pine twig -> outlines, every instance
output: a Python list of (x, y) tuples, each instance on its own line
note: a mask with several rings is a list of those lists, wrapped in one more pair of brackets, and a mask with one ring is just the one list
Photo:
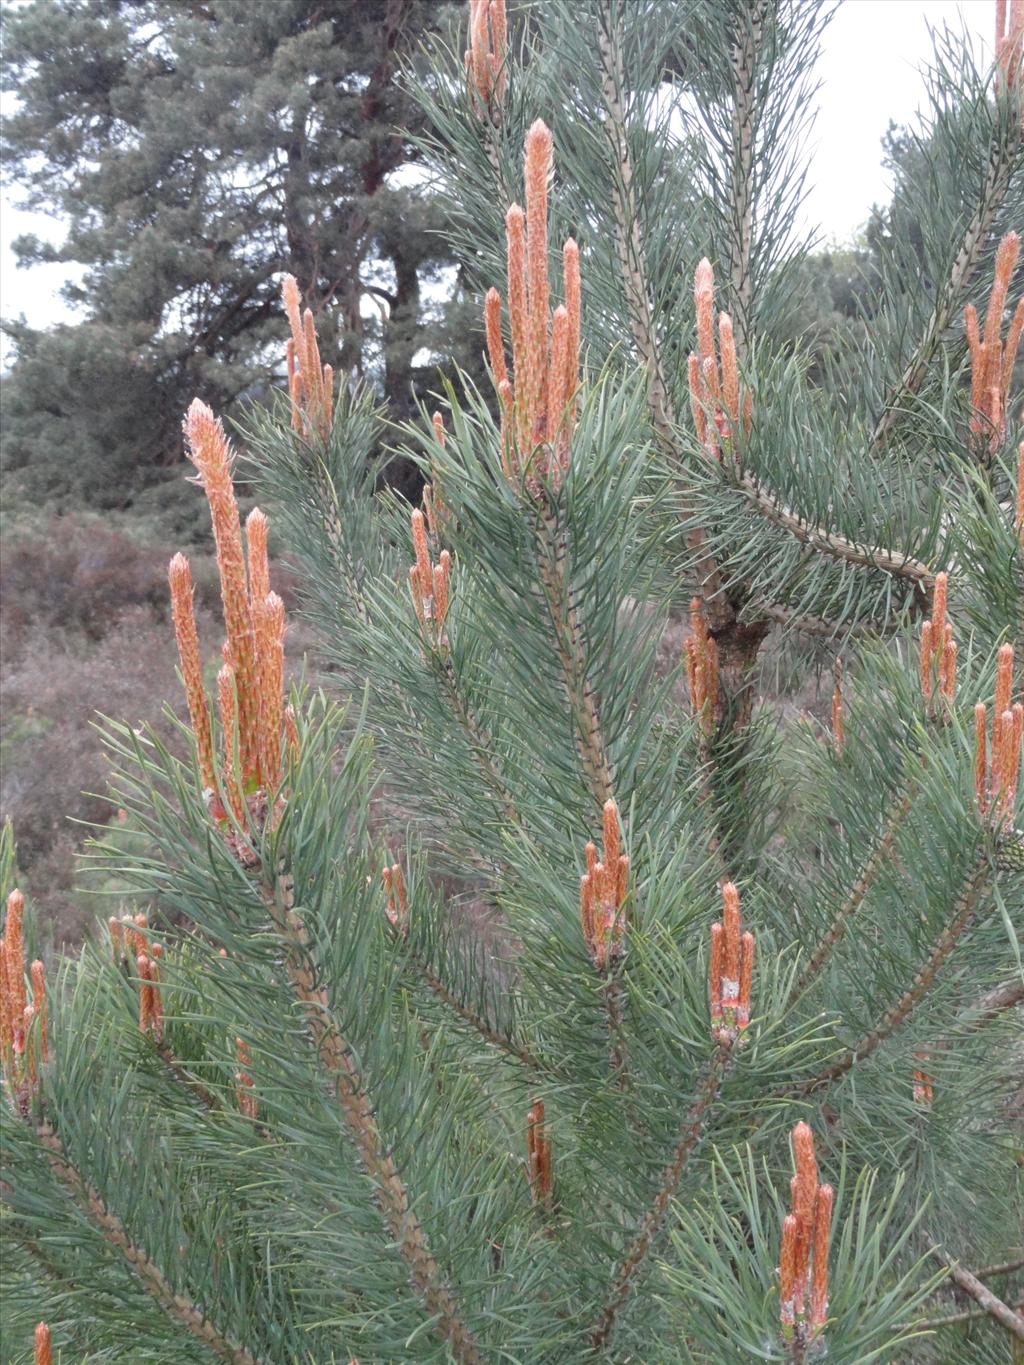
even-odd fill
[(271, 887), (263, 887), (263, 895), (276, 930), (286, 950), (288, 975), (294, 992), (305, 1009), (307, 1022), (321, 1062), (333, 1078), (337, 1098), (365, 1167), (375, 1184), (388, 1227), (398, 1249), (410, 1268), (412, 1282), (435, 1321), (435, 1329), (447, 1340), (453, 1359), (461, 1365), (482, 1365), (483, 1358), (468, 1327), (463, 1323), (458, 1307), (428, 1244), (425, 1232), (411, 1205), (403, 1178), (378, 1128), (371, 1102), (351, 1049), (334, 1022), (325, 986), (318, 985), (309, 950), (307, 931), (294, 911), (294, 889), (290, 878), (282, 870)]
[(233, 1343), (213, 1325), (203, 1312), (184, 1292), (175, 1290), (160, 1269), (142, 1248), (133, 1242), (120, 1218), (110, 1210), (97, 1191), (87, 1184), (72, 1162), (54, 1128), (46, 1121), (35, 1130), (51, 1167), (59, 1180), (72, 1194), (107, 1241), (120, 1252), (144, 1288), (160, 1305), (169, 1317), (183, 1326), (200, 1342), (215, 1354), (232, 1365), (258, 1365), (257, 1359), (247, 1350)]
[(755, 0), (750, 7), (749, 23), (745, 25), (732, 50), (730, 63), (733, 73), (732, 141), (729, 193), (732, 217), (732, 239), (730, 243), (730, 260), (731, 312), (738, 355), (741, 362), (745, 359), (750, 339), (750, 315), (753, 293), (751, 262), (753, 244), (755, 107), (754, 89), (756, 62), (762, 39), (766, 7), (764, 0)]
[(988, 859), (982, 859), (955, 903), (953, 915), (936, 942), (927, 960), (898, 1001), (884, 1014), (878, 1024), (853, 1047), (844, 1052), (836, 1062), (816, 1075), (784, 1092), (788, 1095), (804, 1097), (842, 1077), (856, 1064), (868, 1057), (895, 1032), (925, 995), (936, 975), (951, 953), (973, 918), (989, 872)]
[(466, 734), (469, 745), (475, 757), (482, 776), (499, 801), (509, 821), (520, 829), (524, 827), (512, 795), (498, 772), (493, 760), (494, 743), (466, 703), (459, 686), (459, 681), (450, 659), (446, 656), (440, 659), (440, 670), (453, 712)]
[[(661, 363), (647, 279), (647, 267), (633, 183), (633, 165), (627, 139), (621, 93), (623, 83), (620, 52), (613, 17), (607, 6), (601, 7), (598, 37), (602, 94), (607, 114), (604, 124), (612, 160), (611, 197), (615, 228), (615, 240), (630, 326), (637, 351), (648, 377), (648, 400), (654, 433), (660, 447), (678, 460), (676, 418)], [(731, 623), (734, 614), (728, 601), (722, 576), (706, 544), (704, 529), (690, 526), (685, 534), (688, 546), (695, 556), (698, 585), (715, 631)]]
[(924, 603), (935, 579), (934, 573), (921, 561), (902, 552), (853, 540), (841, 534), (815, 524), (787, 506), (748, 470), (739, 475), (737, 486), (764, 517), (791, 534), (799, 541), (827, 556), (865, 568), (872, 568), (912, 583), (917, 597)]
[(537, 520), (538, 565), (563, 677), (563, 682), (573, 715), (577, 746), (585, 776), (595, 801), (600, 809), (613, 797), (612, 777), (595, 696), (587, 680), (583, 629), (575, 607), (568, 595), (565, 577), (565, 537), (553, 527), (548, 517), (542, 516)]
[(533, 1070), (539, 1071), (541, 1067), (539, 1060), (528, 1048), (517, 1043), (503, 1034), (452, 993), (426, 960), (415, 949), (407, 948), (407, 957), (431, 991), (453, 1012), (489, 1043)]
[[(939, 1330), (946, 1327), (985, 1319), (988, 1315), (987, 1311), (982, 1309), (972, 1309), (955, 1313), (910, 1321), (900, 1324), (900, 1330), (917, 1331)], [(1024, 1300), (1013, 1306), (1017, 1312), (1024, 1311)]]
[(969, 1027), (973, 1029), (984, 1028), (1006, 1010), (1012, 1008), (1024, 1000), (1024, 982), (1019, 977), (1002, 984), (990, 991), (974, 1004), (967, 1013), (973, 1016), (969, 1022)]
[(928, 1250), (945, 1266), (949, 1276), (957, 1286), (973, 1298), (986, 1313), (997, 1321), (1019, 1340), (1024, 1341), (1024, 1317), (1009, 1307), (972, 1273), (956, 1262), (948, 1261), (937, 1244), (928, 1239)]
[(658, 1234), (670, 1200), (677, 1189), (688, 1160), (703, 1134), (708, 1114), (717, 1096), (721, 1081), (732, 1056), (732, 1043), (726, 1040), (719, 1044), (706, 1065), (703, 1078), (686, 1116), (679, 1140), (671, 1160), (665, 1169), (656, 1195), (615, 1275), (610, 1294), (596, 1326), (591, 1335), (591, 1343), (594, 1350), (601, 1350), (608, 1342), (620, 1311), (627, 1299), (634, 1281)]
[(847, 897), (835, 915), (818, 947), (794, 984), (787, 1002), (787, 1008), (791, 1008), (818, 976), (835, 947), (843, 936), (850, 921), (856, 913), (882, 870), (891, 853), (899, 827), (912, 808), (912, 796), (907, 794), (893, 810), (886, 821), (881, 835), (869, 859)]
[(192, 1094), (208, 1111), (220, 1110), (221, 1104), (217, 1097), (193, 1075), (185, 1067), (175, 1056), (166, 1043), (156, 1044), (155, 1051), (168, 1068), (178, 1083)]

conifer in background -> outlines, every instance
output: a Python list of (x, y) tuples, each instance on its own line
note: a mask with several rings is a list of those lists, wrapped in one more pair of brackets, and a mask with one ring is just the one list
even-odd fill
[[(503, 0), (471, 0), (464, 52), (437, 51), (418, 95), (432, 131), (424, 148), (449, 196), (467, 269), (477, 276), (491, 381), (390, 435), (418, 455), (428, 482), (421, 508), (377, 491), (367, 461), (383, 422), (365, 389), (336, 382), (293, 279), (284, 278), (289, 391), (240, 435), (267, 509), (239, 522), (228, 434), (202, 402), (188, 409), (186, 442), (215, 527), (225, 645), (197, 637), (187, 560), (170, 563), (171, 600), (191, 723), (176, 753), (126, 726), (108, 726), (118, 797), (150, 852), (97, 848), (139, 892), (77, 961), (37, 975), (20, 891), (10, 890), (1, 964), (7, 1339), (77, 1359), (264, 1362), (395, 1361), (1006, 1362), (1023, 1341), (1019, 1085), (1024, 875), (1020, 771), (1024, 718), (1024, 434), (1013, 360), (1021, 332), (1024, 9), (997, 4), (995, 65), (981, 68), (953, 34), (938, 35), (918, 176), (901, 187), (923, 230), (911, 289), (904, 260), (886, 260), (856, 373), (812, 387), (783, 325), (802, 258), (791, 228), (800, 188), (800, 121), (825, 10), (784, 0), (549, 1), (513, 39)], [(283, 621), (265, 552), (268, 519), (299, 566), (327, 665), (320, 692), (284, 691)], [(771, 705), (769, 649), (799, 673), (832, 658), (830, 724)], [(696, 193), (680, 217), (665, 164), (684, 149)], [(677, 53), (694, 54), (694, 98), (674, 98)]]

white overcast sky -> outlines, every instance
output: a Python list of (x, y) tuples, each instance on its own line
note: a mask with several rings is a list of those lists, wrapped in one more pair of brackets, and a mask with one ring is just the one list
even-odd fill
[[(818, 229), (825, 240), (848, 241), (864, 223), (873, 204), (887, 201), (890, 190), (881, 165), (881, 139), (891, 118), (898, 123), (910, 123), (924, 96), (920, 68), (931, 52), (928, 27), (968, 30), (988, 61), (992, 58), (995, 0), (845, 0), (825, 32), (818, 70), (821, 86), (811, 141), (811, 189), (805, 209), (805, 224)], [(43, 215), (27, 214), (17, 208), (17, 185), (4, 188), (0, 233), (0, 315), (14, 317), (22, 313), (33, 326), (46, 327), (71, 315), (57, 292), (69, 272), (62, 266), (40, 266), (27, 270), (15, 270), (9, 242), (25, 231), (60, 240), (60, 223)]]

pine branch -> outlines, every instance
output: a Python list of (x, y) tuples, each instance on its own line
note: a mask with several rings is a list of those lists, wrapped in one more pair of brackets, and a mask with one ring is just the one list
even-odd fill
[(415, 949), (409, 948), (407, 952), (408, 959), (433, 993), (462, 1020), (469, 1025), (489, 1043), (533, 1070), (540, 1071), (542, 1066), (536, 1056), (525, 1047), (508, 1038), (451, 992), (425, 959)]
[(467, 735), (469, 744), (485, 782), (493, 790), (509, 821), (519, 829), (523, 829), (523, 823), (512, 795), (498, 772), (493, 759), (495, 745), (463, 698), (458, 678), (448, 656), (442, 658), (435, 653), (434, 657), (438, 659), (440, 674), (454, 714)]
[(877, 1026), (829, 1067), (803, 1083), (783, 1093), (794, 1096), (806, 1096), (844, 1076), (854, 1065), (868, 1057), (895, 1032), (925, 995), (938, 972), (949, 956), (972, 920), (990, 870), (987, 858), (982, 858), (956, 902), (953, 915), (935, 944), (929, 957), (903, 995), (882, 1017)]
[(1019, 1340), (1024, 1342), (1024, 1317), (1009, 1307), (973, 1274), (957, 1263), (947, 1261), (937, 1244), (927, 1238), (929, 1250), (946, 1268), (949, 1276), (956, 1285), (972, 1297), (986, 1313), (997, 1321)]
[[(939, 1330), (949, 1326), (960, 1325), (969, 1322), (982, 1320), (988, 1316), (987, 1310), (972, 1309), (960, 1312), (923, 1319), (919, 1319), (900, 1324), (900, 1330), (916, 1332)], [(1015, 1307), (1017, 1311), (1024, 1311), (1024, 1301), (1020, 1301)]]
[(979, 1278), (988, 1279), (1014, 1273), (1024, 1268), (1024, 1258), (1019, 1258), (1015, 1260), (981, 1268), (977, 1273)]
[(748, 470), (739, 475), (738, 486), (758, 511), (770, 521), (792, 534), (796, 539), (827, 556), (862, 567), (876, 569), (913, 583), (916, 594), (924, 605), (927, 600), (927, 594), (934, 582), (935, 575), (925, 564), (911, 556), (882, 546), (874, 546), (851, 540), (842, 534), (814, 524), (797, 512), (789, 508)]
[(142, 1249), (132, 1241), (123, 1223), (107, 1206), (99, 1194), (86, 1183), (72, 1162), (53, 1127), (44, 1121), (36, 1131), (52, 1170), (60, 1181), (82, 1207), (106, 1240), (120, 1252), (145, 1289), (160, 1305), (170, 1318), (183, 1326), (202, 1344), (231, 1365), (258, 1365), (257, 1359), (245, 1349), (234, 1344), (211, 1323), (198, 1306), (181, 1291), (175, 1291), (161, 1270)]
[(545, 515), (537, 519), (538, 564), (567, 696), (573, 716), (578, 752), (591, 793), (600, 810), (613, 796), (612, 776), (594, 694), (587, 680), (583, 630), (575, 607), (568, 595), (565, 577), (565, 537)]
[(194, 1076), (184, 1066), (174, 1055), (165, 1042), (155, 1045), (155, 1051), (168, 1068), (178, 1083), (192, 1094), (209, 1111), (221, 1109), (221, 1105), (217, 1097)]
[(786, 1008), (791, 1008), (818, 976), (836, 946), (844, 935), (850, 921), (857, 912), (890, 856), (900, 826), (912, 808), (912, 795), (907, 794), (892, 811), (886, 821), (878, 841), (868, 861), (846, 899), (834, 917), (818, 947), (792, 987)]
[(1020, 1003), (1024, 998), (1024, 982), (1019, 977), (1002, 984), (986, 994), (967, 1013), (972, 1016), (969, 1026), (974, 1029), (980, 1029), (992, 1022), (1002, 1013)]
[(305, 1010), (308, 1025), (321, 1062), (334, 1079), (336, 1095), (367, 1172), (374, 1181), (391, 1235), (410, 1269), (413, 1284), (435, 1321), (435, 1329), (447, 1340), (453, 1359), (463, 1365), (481, 1365), (483, 1359), (436, 1262), (419, 1219), (411, 1206), (404, 1181), (378, 1129), (372, 1105), (350, 1047), (333, 1020), (325, 986), (318, 985), (309, 950), (307, 931), (294, 911), (294, 889), (290, 878), (281, 870), (273, 887), (263, 887), (263, 896), (287, 955), (287, 969), (292, 988)]
[(738, 356), (742, 364), (748, 350), (753, 286), (751, 263), (753, 239), (755, 109), (754, 88), (756, 61), (762, 39), (766, 6), (763, 0), (753, 0), (748, 22), (729, 56), (733, 75), (732, 141), (729, 191), (732, 233), (730, 252), (731, 313)]
[(670, 1200), (677, 1189), (688, 1160), (703, 1134), (708, 1114), (717, 1096), (721, 1082), (732, 1056), (732, 1044), (729, 1039), (720, 1043), (706, 1065), (704, 1077), (686, 1117), (678, 1144), (665, 1171), (651, 1207), (648, 1211), (614, 1278), (611, 1292), (591, 1337), (592, 1348), (600, 1351), (608, 1342), (620, 1311), (627, 1299), (634, 1282), (659, 1232)]
[(1010, 118), (1003, 136), (993, 141), (987, 170), (977, 207), (966, 228), (949, 276), (940, 289), (920, 342), (902, 375), (886, 398), (871, 438), (872, 448), (883, 446), (906, 411), (905, 403), (916, 394), (951, 322), (964, 289), (976, 264), (1007, 188), (1020, 145), (1020, 137), (1015, 120)]
[(610, 1070), (620, 1089), (628, 1089), (629, 1083), (626, 1067), (624, 1023), (624, 1008), (625, 992), (621, 977), (613, 970), (605, 985), (604, 995), (609, 1037), (609, 1056)]
[[(620, 94), (623, 82), (619, 37), (609, 4), (601, 6), (598, 39), (601, 68), (601, 88), (607, 115), (604, 125), (612, 159), (611, 198), (615, 227), (615, 239), (630, 325), (637, 351), (648, 376), (648, 398), (653, 429), (660, 448), (680, 467), (675, 415), (663, 372), (654, 323), (644, 250), (633, 184), (633, 166), (626, 133), (626, 122)], [(706, 604), (713, 629), (721, 629), (733, 619), (732, 609), (727, 599), (724, 582), (712, 555), (707, 548), (703, 529), (691, 526), (686, 531), (687, 546), (694, 555), (698, 589)]]
[[(773, 623), (786, 629), (817, 637), (834, 639), (838, 632), (837, 623), (822, 617), (802, 613), (798, 614), (779, 603), (763, 607), (764, 616)], [(877, 633), (869, 624), (852, 624), (844, 627), (842, 632), (845, 637), (860, 639)]]

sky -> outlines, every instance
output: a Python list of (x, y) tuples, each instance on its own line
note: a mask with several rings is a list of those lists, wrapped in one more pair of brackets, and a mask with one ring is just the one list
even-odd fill
[[(890, 121), (910, 123), (924, 96), (920, 68), (932, 52), (928, 28), (966, 29), (983, 48), (984, 60), (991, 60), (995, 0), (844, 0), (825, 32), (817, 72), (821, 85), (810, 143), (810, 191), (804, 209), (802, 227), (818, 229), (825, 241), (849, 241), (864, 224), (873, 204), (888, 201), (891, 191), (881, 164), (881, 140)], [(17, 185), (6, 185), (3, 190), (0, 218), (0, 316), (15, 317), (22, 313), (34, 327), (45, 327), (73, 316), (58, 294), (61, 285), (73, 272), (61, 265), (38, 266), (16, 271), (9, 242), (21, 233), (33, 232), (44, 239), (60, 240), (60, 222), (43, 215), (26, 213), (17, 208)]]

